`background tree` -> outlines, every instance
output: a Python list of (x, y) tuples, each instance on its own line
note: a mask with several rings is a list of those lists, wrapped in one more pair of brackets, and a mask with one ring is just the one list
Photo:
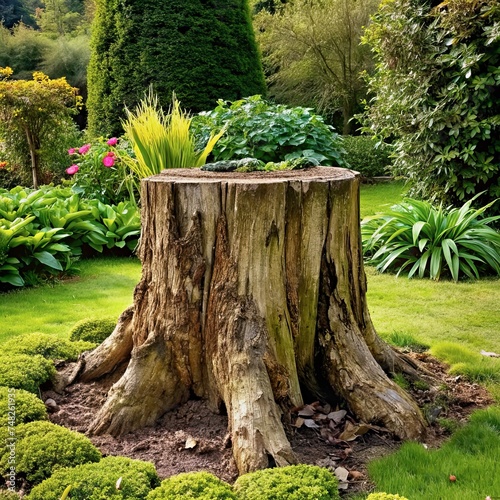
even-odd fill
[(374, 21), (367, 30), (366, 41), (371, 47), (376, 59), (376, 71), (368, 82), (373, 95), (365, 114), (365, 127), (381, 139), (392, 141), (394, 148), (393, 172), (407, 177), (411, 182), (413, 195), (437, 199), (457, 204), (477, 193), (486, 192), (474, 202), (480, 206), (500, 196), (500, 40), (500, 12), (498, 0), (450, 0), (435, 7), (417, 0), (390, 0), (382, 3)]
[(201, 0), (173, 0), (166, 2), (158, 2), (151, 0), (127, 0), (120, 2), (113, 0), (97, 0), (91, 47), (92, 52), (88, 75), (89, 95), (87, 104), (89, 112), (89, 131), (93, 134), (105, 133), (114, 135), (122, 132), (120, 120), (124, 115), (124, 106), (132, 107), (143, 97), (145, 89), (152, 84), (163, 105), (168, 105), (174, 90), (184, 107), (196, 111), (211, 109), (218, 98), (234, 100), (253, 94), (265, 93), (265, 84), (251, 24), (249, 9), (246, 0), (221, 0), (208, 2)]
[(25, 25), (35, 26), (35, 21), (34, 10), (35, 2), (28, 2), (21, 0), (0, 0), (0, 22), (8, 28), (11, 28), (22, 21)]
[(0, 68), (0, 78), (4, 78), (0, 83), (0, 135), (5, 136), (12, 134), (16, 137), (24, 137), (29, 147), (33, 185), (35, 189), (39, 186), (40, 152), (45, 138), (52, 136), (53, 129), (68, 126), (68, 119), (76, 112), (81, 100), (76, 94), (77, 89), (71, 87), (64, 78), (52, 80), (42, 73), (35, 72), (31, 81), (8, 79), (12, 71), (8, 68), (4, 69)]
[(329, 115), (341, 113), (343, 134), (350, 134), (352, 126), (350, 121), (360, 100), (365, 94), (365, 84), (360, 78), (360, 72), (370, 67), (371, 57), (368, 48), (359, 46), (363, 27), (369, 23), (369, 15), (376, 11), (377, 0), (369, 0), (362, 2), (355, 0), (296, 0), (281, 6), (274, 15), (268, 10), (262, 10), (254, 19), (265, 62), (269, 68), (270, 93), (279, 100), (290, 104), (315, 106), (319, 111)]

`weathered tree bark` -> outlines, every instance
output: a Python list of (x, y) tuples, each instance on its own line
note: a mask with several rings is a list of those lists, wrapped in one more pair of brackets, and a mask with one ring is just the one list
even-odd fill
[(283, 411), (303, 403), (303, 395), (336, 403), (343, 401), (364, 422), (382, 425), (402, 439), (419, 439), (425, 432), (425, 423), (414, 401), (385, 374), (384, 370), (414, 373), (414, 369), (378, 337), (369, 318), (359, 232), (359, 176), (352, 171), (327, 167), (318, 167), (300, 171), (265, 173), (230, 174), (184, 170), (169, 171), (142, 181), (142, 229), (140, 254), (144, 270), (135, 292), (134, 305), (122, 315), (113, 335), (87, 357), (80, 379), (86, 381), (101, 376), (128, 360), (126, 372), (110, 390), (107, 401), (92, 423), (90, 432), (119, 434), (154, 423), (161, 415), (193, 396), (207, 398), (215, 410), (226, 407), (234, 454), (240, 473), (267, 466), (271, 461), (283, 465), (296, 462), (282, 424)]

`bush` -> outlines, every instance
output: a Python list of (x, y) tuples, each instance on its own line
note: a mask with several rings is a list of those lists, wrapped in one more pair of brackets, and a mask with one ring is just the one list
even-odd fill
[[(34, 421), (47, 419), (47, 413), (45, 405), (38, 397), (31, 393), (24, 390), (5, 387), (1, 385), (0, 390), (0, 427), (5, 427), (12, 424), (17, 425)], [(8, 415), (14, 410), (15, 415)]]
[(390, 494), (382, 492), (378, 492), (376, 493), (372, 493), (368, 496), (366, 500), (407, 500), (406, 497), (403, 497), (396, 494)]
[(50, 379), (56, 372), (52, 361), (46, 359), (42, 356), (38, 355), (31, 356), (22, 354), (16, 355), (11, 355), (5, 354), (0, 356), (0, 386), (5, 386), (17, 389), (22, 389), (34, 393), (38, 393), (39, 386)]
[(275, 105), (264, 100), (258, 95), (230, 103), (219, 100), (218, 105), (213, 111), (201, 113), (193, 118), (193, 129), (200, 143), (205, 144), (211, 134), (217, 133), (222, 127), (226, 127), (226, 132), (215, 145), (212, 153), (214, 160), (227, 160), (251, 157), (267, 162), (277, 162), (302, 157), (308, 158), (316, 164), (344, 166), (342, 139), (331, 126), (325, 124), (322, 117), (313, 113), (310, 108), (295, 107), (291, 108), (284, 105)]
[(229, 99), (239, 99), (245, 96), (265, 92), (265, 83), (251, 22), (248, 2), (241, 0), (226, 0), (222, 2), (207, 2), (203, 0), (173, 0), (166, 2), (145, 2), (141, 0), (130, 0), (125, 8), (119, 3), (109, 0), (98, 2), (92, 31), (91, 56), (88, 71), (88, 88), (89, 132), (93, 135), (120, 135), (122, 130), (120, 119), (124, 118), (124, 104), (132, 110), (142, 97), (145, 88), (152, 84), (155, 91), (162, 99), (161, 105), (167, 108), (173, 91), (185, 107), (194, 112), (210, 109), (218, 98)]
[(301, 464), (293, 466), (262, 470), (240, 476), (234, 486), (237, 495), (240, 500), (332, 500), (339, 499), (337, 478), (326, 469), (320, 467)]
[[(72, 467), (89, 462), (98, 462), (101, 458), (101, 454), (86, 436), (49, 422), (38, 421), (20, 425), (15, 428), (15, 434), (16, 472), (23, 475), (30, 484), (37, 484), (47, 478), (56, 470), (65, 467)], [(0, 460), (0, 470), (3, 476), (7, 476), (11, 466), (8, 461), (10, 448), (3, 448)], [(2, 429), (2, 442), (8, 442), (8, 436), (7, 429)]]
[(189, 473), (179, 474), (163, 481), (160, 487), (149, 493), (147, 499), (150, 500), (174, 500), (181, 499), (220, 500), (236, 500), (237, 498), (230, 485), (219, 479), (213, 475), (206, 472)]
[(40, 333), (32, 333), (15, 337), (5, 342), (2, 346), (4, 352), (10, 352), (18, 354), (36, 355), (40, 355), (47, 359), (75, 361), (81, 352), (95, 348), (95, 343), (87, 342), (80, 342), (76, 343), (51, 335)]
[(117, 323), (117, 320), (107, 319), (100, 319), (96, 320), (88, 319), (79, 321), (75, 324), (70, 333), (70, 341), (83, 341), (98, 344), (102, 343), (113, 331)]
[(0, 489), (0, 500), (19, 500), (20, 496), (16, 493), (8, 490)]
[(394, 206), (388, 214), (371, 216), (363, 220), (361, 228), (364, 252), (369, 262), (375, 264), (380, 272), (388, 270), (400, 273), (406, 270), (409, 278), (418, 273), (419, 277), (428, 276), (432, 279), (439, 280), (442, 274), (448, 274), (455, 282), (464, 275), (473, 279), (492, 272), (500, 276), (500, 233), (489, 227), (489, 224), (500, 218), (500, 216), (481, 218), (482, 214), (490, 207), (492, 203), (476, 210), (471, 208), (472, 199), (459, 208), (435, 207), (428, 202), (408, 199), (402, 203)]
[[(149, 492), (160, 484), (154, 465), (150, 463), (123, 457), (117, 457), (109, 456), (96, 463), (80, 465), (71, 469), (58, 470), (50, 477), (34, 488), (28, 496), (28, 500), (59, 500), (66, 487), (70, 484), (72, 485), (70, 496), (71, 500), (142, 500), (146, 499)], [(116, 482), (122, 477), (120, 490), (116, 490)]]
[(343, 136), (343, 146), (346, 152), (345, 159), (351, 169), (359, 172), (365, 177), (374, 177), (387, 175), (387, 168), (391, 162), (389, 155), (390, 147), (384, 143), (376, 143), (372, 137), (363, 135), (361, 136)]

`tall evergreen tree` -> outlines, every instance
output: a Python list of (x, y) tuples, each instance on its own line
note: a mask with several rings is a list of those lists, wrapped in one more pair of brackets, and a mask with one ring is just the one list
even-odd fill
[(218, 98), (233, 100), (254, 94), (264, 94), (265, 84), (259, 56), (253, 33), (247, 0), (125, 0), (97, 0), (97, 9), (93, 28), (92, 53), (88, 73), (89, 96), (87, 105), (89, 112), (89, 130), (91, 134), (121, 134), (120, 120), (123, 116), (124, 106), (133, 107), (143, 96), (149, 85), (153, 85), (162, 105), (168, 106), (174, 90), (183, 106), (195, 112), (213, 108)]

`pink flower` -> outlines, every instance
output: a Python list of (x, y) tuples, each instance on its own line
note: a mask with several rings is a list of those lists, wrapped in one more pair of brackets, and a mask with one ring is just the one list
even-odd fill
[(113, 166), (115, 162), (114, 158), (110, 156), (105, 156), (102, 161), (102, 162), (106, 168), (107, 166), (108, 168)]
[(68, 149), (68, 155), (72, 155), (76, 153), (76, 148), (72, 148)]
[(79, 148), (78, 152), (82, 155), (86, 154), (89, 150), (91, 148), (91, 144), (86, 144)]
[(111, 138), (107, 141), (107, 144), (110, 146), (115, 146), (117, 144), (118, 140), (116, 137), (113, 137)]
[(73, 164), (73, 165), (66, 169), (66, 173), (70, 175), (73, 175), (77, 173), (79, 169), (79, 166), (75, 164)]

